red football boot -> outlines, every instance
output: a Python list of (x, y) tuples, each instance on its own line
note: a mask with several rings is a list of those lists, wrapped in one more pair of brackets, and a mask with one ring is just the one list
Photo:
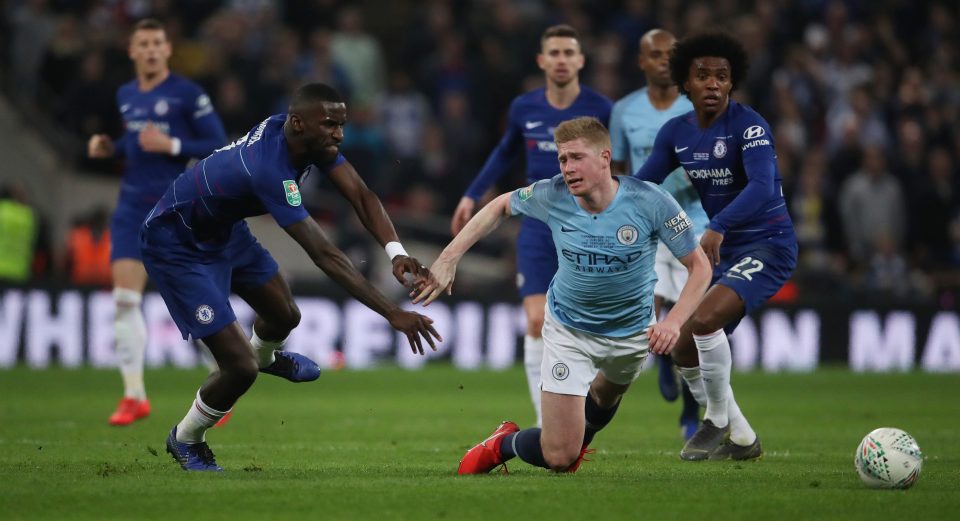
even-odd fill
[(503, 439), (506, 435), (520, 431), (517, 424), (511, 421), (503, 421), (492, 434), (479, 444), (468, 450), (459, 463), (458, 474), (462, 475), (469, 474), (480, 474), (487, 473), (504, 462), (500, 450)]
[(139, 419), (146, 417), (150, 414), (150, 405), (147, 399), (141, 401), (134, 398), (129, 398), (125, 397), (120, 401), (116, 410), (108, 419), (109, 425), (122, 426), (128, 425)]
[(581, 464), (585, 461), (592, 461), (586, 458), (587, 455), (595, 453), (595, 449), (589, 449), (588, 446), (584, 445), (581, 450), (579, 457), (575, 461), (567, 470), (566, 472), (571, 473), (575, 473), (579, 468)]

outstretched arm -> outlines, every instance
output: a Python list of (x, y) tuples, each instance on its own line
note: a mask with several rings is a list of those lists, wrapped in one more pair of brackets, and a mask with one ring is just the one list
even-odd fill
[[(368, 187), (352, 165), (347, 160), (331, 169), (328, 176), (343, 196), (350, 202), (362, 224), (383, 247), (392, 242), (399, 244), (399, 239), (392, 223), (377, 195)], [(401, 284), (405, 284), (404, 275), (410, 272), (415, 278), (415, 283), (419, 284), (429, 276), (427, 269), (416, 259), (405, 254), (397, 254), (391, 258), (394, 276)]]
[(414, 304), (425, 298), (424, 303), (425, 307), (445, 291), (450, 294), (457, 264), (464, 254), (479, 240), (498, 227), (503, 218), (511, 216), (510, 203), (511, 192), (502, 194), (492, 201), (473, 217), (444, 250), (430, 268), (433, 278), (418, 288), (419, 292), (413, 300)]
[(651, 351), (657, 354), (668, 354), (676, 344), (681, 327), (691, 316), (699, 304), (709, 285), (712, 275), (712, 269), (706, 255), (701, 247), (698, 246), (687, 255), (679, 259), (688, 271), (688, 278), (682, 289), (677, 301), (663, 321), (652, 326), (648, 332), (649, 343)]
[(443, 340), (432, 326), (432, 320), (428, 317), (415, 313), (404, 311), (388, 299), (367, 281), (353, 266), (345, 254), (329, 241), (317, 223), (310, 216), (303, 220), (285, 227), (285, 231), (303, 248), (318, 267), (361, 302), (387, 319), (393, 328), (406, 334), (412, 350), (423, 354), (421, 335), (435, 351), (434, 339)]

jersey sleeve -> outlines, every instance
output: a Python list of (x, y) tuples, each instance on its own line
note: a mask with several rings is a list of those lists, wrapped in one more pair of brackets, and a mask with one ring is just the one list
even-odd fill
[(674, 130), (678, 119), (674, 118), (666, 123), (657, 134), (651, 153), (647, 159), (633, 176), (641, 180), (648, 181), (659, 184), (673, 171), (680, 166), (672, 147)]
[[(611, 141), (611, 157), (613, 161), (620, 161), (627, 162), (628, 158), (629, 145), (623, 123), (623, 116), (625, 109), (625, 104), (622, 100), (614, 104), (610, 115), (609, 130)], [(630, 168), (628, 163), (627, 168)]]
[(656, 227), (659, 240), (666, 245), (673, 255), (679, 259), (689, 254), (696, 248), (698, 243), (692, 221), (682, 209), (677, 201), (667, 192), (660, 187), (651, 185), (654, 194), (653, 199), (654, 216), (653, 223)]
[(549, 215), (549, 210), (552, 205), (553, 193), (554, 191), (552, 186), (554, 179), (544, 179), (522, 188), (512, 191), (510, 198), (510, 210), (513, 215), (525, 215), (546, 222)]
[(181, 139), (181, 146), (180, 155), (185, 157), (200, 158), (206, 157), (216, 149), (226, 144), (227, 140), (225, 129), (219, 117), (215, 111), (209, 96), (198, 86), (191, 84), (187, 90), (189, 102), (184, 105), (184, 118), (189, 124), (193, 131), (191, 136), (173, 136)]
[(766, 121), (756, 113), (748, 112), (742, 119), (743, 131), (735, 134), (741, 153), (743, 168), (747, 178), (747, 183), (743, 190), (722, 210), (711, 219), (709, 228), (722, 234), (747, 220), (766, 202), (774, 196), (776, 168), (776, 157), (772, 135)]
[(287, 179), (284, 174), (270, 168), (260, 167), (263, 169), (251, 173), (253, 190), (268, 212), (272, 215), (279, 226), (285, 227), (303, 220), (309, 216), (303, 204), (299, 186), (296, 180), (292, 178)]
[(519, 100), (514, 100), (509, 109), (507, 127), (502, 137), (475, 178), (466, 191), (465, 196), (476, 200), (482, 197), (485, 192), (505, 174), (522, 149), (523, 135), (518, 114), (519, 110)]

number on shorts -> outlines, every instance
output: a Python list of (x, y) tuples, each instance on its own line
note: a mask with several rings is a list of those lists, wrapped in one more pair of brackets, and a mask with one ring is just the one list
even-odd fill
[(739, 277), (752, 282), (752, 274), (762, 270), (764, 266), (763, 262), (748, 256), (742, 259), (728, 270), (728, 273), (734, 274)]

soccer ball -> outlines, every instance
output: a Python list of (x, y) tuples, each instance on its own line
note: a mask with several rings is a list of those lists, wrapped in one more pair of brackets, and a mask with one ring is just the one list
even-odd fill
[(923, 458), (922, 453), (915, 439), (907, 433), (897, 428), (884, 427), (874, 430), (865, 436), (858, 447), (854, 460), (856, 469), (862, 481), (870, 488), (887, 488), (906, 489), (911, 487), (917, 480), (920, 474)]

